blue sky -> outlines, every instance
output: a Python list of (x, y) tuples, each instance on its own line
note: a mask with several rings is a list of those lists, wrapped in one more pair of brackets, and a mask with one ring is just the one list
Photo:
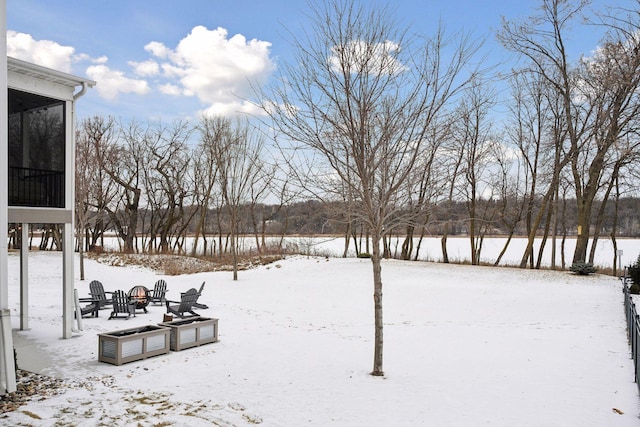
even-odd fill
[[(82, 98), (78, 106), (78, 116), (109, 115), (125, 119), (170, 121), (183, 118), (193, 118), (205, 111), (220, 114), (252, 110), (242, 99), (252, 96), (248, 81), (266, 82), (281, 63), (290, 59), (289, 31), (299, 33), (306, 23), (307, 2), (288, 0), (181, 0), (7, 0), (8, 55), (98, 81), (98, 85)], [(402, 0), (394, 3), (397, 18), (418, 34), (433, 34), (440, 19), (449, 33), (463, 29), (488, 39), (485, 47), (492, 62), (507, 59), (508, 55), (495, 41), (491, 31), (499, 28), (502, 15), (510, 19), (526, 18), (540, 2), (531, 0), (434, 0), (430, 1)], [(597, 46), (598, 32), (592, 28), (577, 28), (571, 39), (573, 52), (587, 54)], [(631, 0), (618, 2), (632, 6)], [(595, 8), (605, 1), (596, 0)]]

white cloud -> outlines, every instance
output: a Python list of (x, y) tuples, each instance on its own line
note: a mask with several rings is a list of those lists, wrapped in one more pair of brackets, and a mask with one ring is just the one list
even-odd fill
[(182, 94), (181, 88), (177, 86), (172, 84), (163, 84), (158, 86), (161, 93), (174, 96), (178, 96)]
[(97, 82), (96, 89), (101, 97), (111, 100), (116, 99), (119, 93), (134, 93), (140, 95), (148, 93), (150, 89), (147, 82), (143, 80), (138, 80), (125, 77), (122, 71), (112, 70), (105, 65), (94, 65), (87, 68), (87, 75)]
[(343, 45), (332, 47), (332, 54), (329, 58), (329, 63), (334, 71), (340, 72), (347, 67), (353, 73), (365, 73), (377, 75), (389, 75), (399, 73), (405, 71), (406, 67), (396, 58), (401, 48), (398, 44), (390, 41), (382, 43), (370, 43), (360, 40), (356, 40)]
[[(86, 61), (96, 64), (87, 68), (86, 75), (97, 82), (96, 89), (100, 96), (112, 100), (116, 98), (119, 93), (134, 93), (142, 95), (148, 93), (150, 89), (146, 81), (128, 78), (121, 71), (113, 70), (106, 66), (108, 60), (107, 56), (92, 58), (87, 54), (83, 53), (75, 54), (75, 48), (68, 46), (63, 46), (53, 41), (47, 40), (35, 40), (31, 35), (10, 30), (7, 33), (7, 54), (12, 57), (68, 73), (72, 72), (72, 63)], [(134, 69), (144, 75), (152, 71), (151, 60), (139, 64), (133, 63)]]
[(104, 64), (108, 61), (108, 57), (103, 55), (103, 56), (100, 57), (93, 60), (92, 61), (93, 63), (100, 64)]
[(201, 111), (200, 114), (210, 116), (234, 116), (240, 114), (246, 114), (256, 116), (264, 115), (264, 111), (258, 106), (248, 101), (240, 101), (236, 99), (235, 101), (214, 102), (207, 108)]
[(35, 40), (31, 35), (10, 30), (7, 33), (7, 55), (19, 59), (50, 68), (69, 73), (71, 72), (71, 65), (75, 49), (70, 46), (63, 46), (53, 41), (47, 40)]
[(155, 56), (163, 59), (167, 57), (170, 52), (170, 49), (169, 49), (162, 44), (163, 43), (153, 41), (149, 43), (145, 46), (145, 50), (149, 52), (153, 55)]
[(176, 93), (174, 86), (179, 86), (182, 94), (186, 96), (197, 96), (202, 102), (210, 105), (206, 111), (214, 111), (222, 114), (253, 110), (252, 104), (239, 100), (249, 98), (252, 94), (251, 83), (262, 83), (276, 67), (269, 56), (271, 43), (254, 39), (248, 41), (243, 35), (237, 34), (230, 38), (224, 28), (210, 30), (203, 26), (196, 26), (185, 38), (180, 41), (175, 49), (170, 49), (161, 43), (153, 42), (146, 45), (145, 49), (158, 59), (165, 60), (161, 64), (162, 76), (170, 80), (170, 86), (161, 86), (161, 90)]
[(7, 31), (8, 55), (65, 72), (72, 73), (72, 64), (83, 61), (88, 64), (86, 75), (97, 82), (96, 89), (99, 96), (113, 101), (120, 93), (147, 94), (152, 89), (144, 78), (153, 77), (158, 91), (164, 95), (197, 97), (203, 104), (206, 111), (222, 114), (236, 114), (240, 112), (257, 113), (256, 107), (246, 100), (253, 96), (252, 84), (262, 84), (275, 69), (275, 65), (270, 56), (271, 43), (255, 39), (248, 40), (240, 33), (229, 37), (226, 28), (210, 30), (203, 26), (195, 26), (173, 49), (155, 40), (143, 47), (152, 57), (146, 60), (128, 62), (128, 72), (108, 66), (108, 56), (92, 57), (85, 53), (76, 54), (74, 47), (61, 45), (50, 40), (36, 40), (29, 34)]
[(180, 67), (171, 65), (172, 64), (165, 63), (160, 67), (162, 68), (164, 77), (171, 78), (178, 78), (184, 76), (187, 72), (187, 71)]
[(136, 74), (143, 77), (148, 76), (156, 76), (159, 72), (160, 68), (157, 62), (152, 60), (147, 61), (140, 62), (130, 61), (128, 64), (134, 68), (135, 75)]

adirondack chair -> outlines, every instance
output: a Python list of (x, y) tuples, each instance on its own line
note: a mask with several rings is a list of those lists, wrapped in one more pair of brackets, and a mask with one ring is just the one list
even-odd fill
[(167, 287), (166, 281), (160, 278), (155, 284), (152, 293), (150, 297), (150, 303), (157, 303), (162, 304), (165, 300), (166, 287)]
[(91, 299), (95, 301), (98, 305), (98, 309), (103, 309), (108, 305), (112, 305), (112, 298), (107, 298), (107, 294), (113, 294), (113, 292), (105, 292), (103, 285), (100, 281), (96, 280), (92, 280), (89, 285), (91, 298)]
[[(201, 309), (207, 309), (209, 308), (208, 305), (201, 303), (200, 304), (197, 300), (193, 303), (193, 307)], [(199, 296), (202, 295), (203, 290), (205, 285), (205, 283), (204, 281), (201, 285), (200, 289), (198, 291)], [(184, 293), (180, 294), (183, 295), (184, 295)]]
[[(93, 299), (89, 297), (90, 298), (78, 298), (78, 303), (90, 303), (80, 307), (81, 316), (84, 317), (90, 315), (93, 317), (98, 317), (99, 313), (98, 303), (97, 305)], [(76, 316), (76, 313), (73, 314)]]
[(133, 314), (135, 317), (135, 302), (129, 300), (128, 296), (123, 290), (118, 290), (113, 293), (112, 300), (113, 310), (110, 315), (109, 320), (113, 318), (122, 318), (126, 313), (126, 320)]
[[(170, 313), (182, 318), (194, 316), (198, 316), (198, 314), (193, 311), (194, 304), (197, 300), (200, 294), (198, 292), (195, 288), (191, 288), (186, 292), (181, 294), (181, 301), (171, 301), (167, 300), (165, 301), (167, 310), (167, 313)], [(191, 315), (188, 316), (184, 313), (188, 313)]]
[(81, 315), (83, 317), (90, 315), (92, 317), (98, 317), (98, 311), (99, 309), (97, 304), (93, 302), (94, 301), (90, 298), (79, 298), (78, 301), (82, 303), (83, 302), (90, 302), (90, 303), (82, 307), (80, 307)]

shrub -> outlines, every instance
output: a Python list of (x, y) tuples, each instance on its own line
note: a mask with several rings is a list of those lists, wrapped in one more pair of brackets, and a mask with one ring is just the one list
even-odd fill
[(573, 263), (569, 270), (579, 275), (589, 275), (594, 273), (598, 270), (594, 267), (592, 263), (587, 263), (583, 261), (580, 261)]
[[(628, 275), (634, 285), (640, 285), (640, 256), (639, 254), (634, 263), (627, 268)], [(629, 289), (633, 293), (640, 293), (640, 286), (633, 287), (633, 286)]]
[(357, 258), (371, 258), (371, 254), (370, 253), (362, 252), (357, 255)]

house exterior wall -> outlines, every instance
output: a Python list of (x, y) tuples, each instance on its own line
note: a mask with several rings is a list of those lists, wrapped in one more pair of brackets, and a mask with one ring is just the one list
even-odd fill
[[(0, 240), (0, 309), (8, 309), (8, 278), (6, 273), (8, 266), (8, 242), (6, 237), (8, 233), (8, 214), (7, 210), (8, 202), (8, 159), (6, 155), (0, 155), (0, 236), (3, 236)], [(8, 119), (8, 97), (6, 89), (8, 85), (7, 56), (6, 41), (7, 43), (6, 30), (6, 0), (0, 0), (0, 87), (5, 88), (0, 94), (0, 141), (0, 153), (8, 153)]]
[(16, 391), (16, 379), (13, 355), (13, 343), (8, 305), (8, 242), (7, 238), (8, 230), (8, 155), (8, 130), (7, 65), (6, 6), (6, 0), (0, 0), (0, 129), (0, 152), (5, 154), (0, 156), (0, 394)]

